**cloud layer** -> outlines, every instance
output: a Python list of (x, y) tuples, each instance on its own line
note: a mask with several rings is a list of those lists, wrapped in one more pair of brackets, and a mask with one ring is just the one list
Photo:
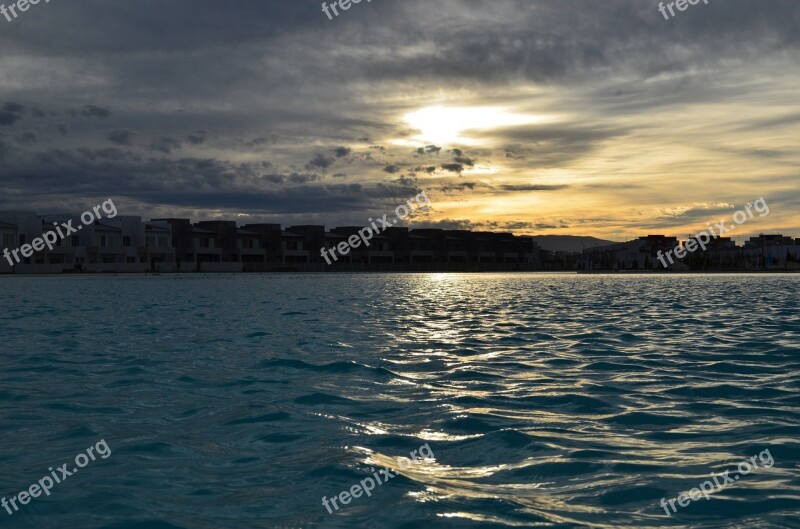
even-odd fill
[[(44, 5), (7, 24), (0, 36), (0, 154), (0, 209), (58, 211), (113, 197), (124, 214), (357, 225), (426, 188), (435, 206), (431, 212), (412, 221), (420, 225), (454, 225), (532, 233), (587, 234), (619, 239), (656, 231), (682, 236), (722, 213), (696, 204), (743, 205), (764, 195), (773, 211), (753, 231), (780, 230), (800, 237), (798, 173), (800, 106), (797, 102), (800, 4), (793, 0), (729, 0), (697, 6), (666, 22), (654, 2), (570, 0), (436, 0), (386, 0), (362, 4), (329, 22), (316, 2), (174, 0), (168, 3), (145, 0), (129, 3), (90, 1)], [(405, 116), (422, 109), (443, 113), (415, 128)]]

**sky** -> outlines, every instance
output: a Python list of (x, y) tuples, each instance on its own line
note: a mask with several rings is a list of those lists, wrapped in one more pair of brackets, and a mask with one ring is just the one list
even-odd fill
[(122, 215), (297, 224), (364, 225), (424, 190), (433, 208), (413, 213), (410, 226), (500, 231), (539, 235), (589, 235), (617, 242), (656, 232), (683, 238), (763, 197), (771, 210), (738, 228), (737, 240), (754, 234), (780, 232), (800, 238), (800, 30), (800, 3), (796, 0), (709, 0), (666, 19), (652, 0), (366, 0), (328, 19), (318, 0), (55, 0), (34, 5), (10, 21), (0, 16), (0, 210), (25, 210), (41, 213), (80, 212), (111, 198)]

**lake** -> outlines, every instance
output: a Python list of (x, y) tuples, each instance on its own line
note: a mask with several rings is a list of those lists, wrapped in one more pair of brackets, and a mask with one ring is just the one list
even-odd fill
[[(0, 515), (5, 527), (47, 529), (118, 529), (638, 527), (800, 527), (800, 425), (798, 388), (800, 361), (799, 275), (351, 274), (0, 277), (0, 434), (0, 494), (12, 498), (59, 467), (104, 439), (111, 456), (93, 459), (49, 492)], [(774, 459), (710, 494), (668, 512), (660, 505), (741, 464), (767, 450)], [(357, 499), (353, 487), (383, 469), (398, 474)], [(409, 454), (427, 444), (434, 457), (414, 459)], [(338, 498), (338, 510), (325, 508), (323, 498)]]

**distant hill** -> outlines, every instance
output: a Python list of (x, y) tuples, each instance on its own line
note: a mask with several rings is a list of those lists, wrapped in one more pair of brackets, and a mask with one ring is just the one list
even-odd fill
[(550, 235), (540, 235), (532, 237), (543, 250), (554, 251), (581, 252), (584, 248), (588, 249), (594, 247), (607, 245), (616, 243), (613, 241), (604, 240), (593, 237), (586, 236)]

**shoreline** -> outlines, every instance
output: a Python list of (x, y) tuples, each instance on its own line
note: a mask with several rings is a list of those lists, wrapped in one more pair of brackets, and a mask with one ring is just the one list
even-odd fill
[(740, 275), (763, 274), (799, 274), (800, 270), (782, 270), (694, 271), (668, 272), (652, 271), (568, 271), (561, 270), (513, 271), (493, 270), (485, 271), (446, 271), (442, 270), (424, 271), (318, 271), (281, 270), (261, 272), (210, 272), (206, 271), (194, 272), (100, 272), (58, 273), (0, 273), (0, 278), (23, 277), (88, 277), (131, 276), (151, 277), (158, 276), (239, 276), (244, 275), (253, 276), (294, 274), (311, 275), (360, 275), (371, 274), (375, 275), (420, 274), (492, 274), (583, 275), (640, 275), (663, 276), (700, 275)]

